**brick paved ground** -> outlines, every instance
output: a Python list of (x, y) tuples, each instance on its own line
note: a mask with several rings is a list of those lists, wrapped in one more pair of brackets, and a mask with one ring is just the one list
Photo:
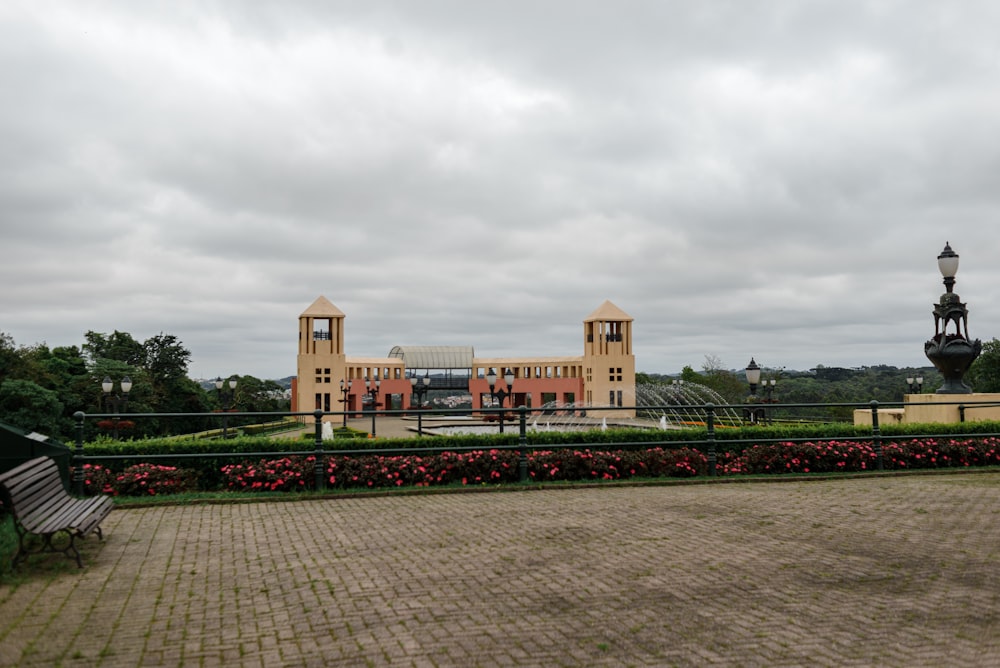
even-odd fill
[(0, 664), (11, 666), (283, 666), (533, 666), (636, 665), (1000, 666), (1000, 473), (823, 481), (451, 494), (117, 510), (107, 519), (105, 544), (87, 540), (87, 568), (0, 589)]

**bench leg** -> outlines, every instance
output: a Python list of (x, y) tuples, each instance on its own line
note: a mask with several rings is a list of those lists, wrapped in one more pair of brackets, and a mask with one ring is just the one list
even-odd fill
[[(18, 531), (19, 539), (19, 547), (12, 560), (12, 569), (32, 554), (39, 554), (47, 552), (61, 553), (68, 557), (74, 558), (79, 568), (83, 567), (81, 555), (75, 545), (76, 532), (64, 530), (50, 534), (40, 535), (43, 544), (37, 549), (31, 549), (27, 541), (28, 537), (34, 535), (27, 532)], [(67, 547), (59, 548), (53, 541), (54, 537), (65, 532), (69, 541)]]

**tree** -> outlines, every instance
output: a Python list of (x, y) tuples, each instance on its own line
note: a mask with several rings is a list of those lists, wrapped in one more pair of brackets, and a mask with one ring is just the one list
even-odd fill
[(147, 372), (153, 382), (161, 382), (166, 383), (186, 377), (191, 354), (180, 342), (175, 336), (165, 334), (161, 333), (146, 340), (142, 343), (143, 357), (141, 365)]
[(39, 371), (36, 367), (34, 361), (30, 355), (31, 349), (16, 345), (13, 338), (7, 334), (0, 331), (0, 382), (6, 379), (13, 378), (21, 379), (28, 378), (34, 379), (39, 375)]
[(686, 382), (702, 383), (702, 376), (695, 371), (690, 365), (683, 367), (679, 380)]
[[(271, 380), (262, 380), (248, 375), (239, 377), (232, 405), (242, 412), (276, 412), (290, 409), (290, 401), (286, 397), (284, 389), (277, 383)], [(637, 373), (637, 384), (639, 384), (638, 375)]]
[(983, 344), (981, 355), (973, 363), (967, 375), (967, 379), (973, 387), (975, 391), (987, 393), (1000, 392), (1000, 340), (995, 338)]
[(738, 378), (736, 374), (724, 368), (720, 359), (713, 355), (706, 355), (701, 380), (694, 382), (699, 382), (715, 391), (729, 403), (736, 404), (742, 403), (747, 395), (748, 389), (745, 383)]
[(92, 364), (100, 359), (107, 359), (120, 361), (132, 366), (143, 366), (146, 354), (143, 346), (128, 333), (115, 330), (113, 334), (109, 335), (92, 331), (88, 331), (85, 335), (86, 341), (83, 345), (83, 350)]
[(57, 394), (29, 380), (7, 379), (0, 384), (0, 414), (2, 421), (28, 431), (34, 431), (54, 436), (61, 436), (60, 430), (63, 406)]

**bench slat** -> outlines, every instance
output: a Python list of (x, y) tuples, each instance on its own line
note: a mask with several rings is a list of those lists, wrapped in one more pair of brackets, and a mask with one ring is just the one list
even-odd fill
[(23, 463), (12, 469), (0, 475), (0, 484), (11, 486), (16, 486), (21, 481), (40, 476), (48, 475), (50, 470), (55, 471), (58, 475), (58, 467), (51, 458), (41, 457)]
[(17, 509), (19, 514), (28, 515), (50, 504), (55, 500), (72, 499), (62, 486), (61, 481), (57, 479), (39, 483), (10, 490), (11, 497), (17, 499)]
[(50, 509), (45, 515), (37, 514), (32, 518), (37, 524), (39, 533), (48, 533), (65, 529), (72, 527), (75, 518), (86, 512), (86, 505), (79, 500), (69, 499)]

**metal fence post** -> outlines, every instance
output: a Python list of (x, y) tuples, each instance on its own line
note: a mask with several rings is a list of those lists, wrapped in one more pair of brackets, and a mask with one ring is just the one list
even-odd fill
[(523, 405), (519, 407), (519, 440), (520, 452), (518, 465), (519, 467), (519, 481), (523, 483), (528, 481), (528, 472), (526, 428), (526, 421), (527, 409)]
[(79, 496), (84, 496), (85, 478), (85, 473), (84, 468), (85, 458), (83, 445), (84, 441), (84, 423), (85, 415), (83, 411), (78, 411), (73, 414), (75, 422), (76, 437), (75, 450), (72, 459), (74, 467), (73, 479), (74, 493)]
[(322, 422), (323, 412), (318, 409), (314, 411), (315, 431), (315, 458), (314, 467), (315, 485), (317, 490), (321, 491), (325, 489), (325, 473), (323, 463), (323, 451)]
[(709, 403), (705, 405), (706, 411), (706, 423), (707, 431), (706, 438), (708, 445), (708, 475), (713, 478), (716, 474), (716, 466), (717, 460), (715, 438), (714, 417), (715, 419), (715, 404)]
[(883, 450), (882, 439), (879, 425), (878, 410), (879, 404), (877, 400), (873, 400), (870, 402), (872, 418), (872, 431), (873, 445), (876, 456), (876, 470), (884, 470)]

